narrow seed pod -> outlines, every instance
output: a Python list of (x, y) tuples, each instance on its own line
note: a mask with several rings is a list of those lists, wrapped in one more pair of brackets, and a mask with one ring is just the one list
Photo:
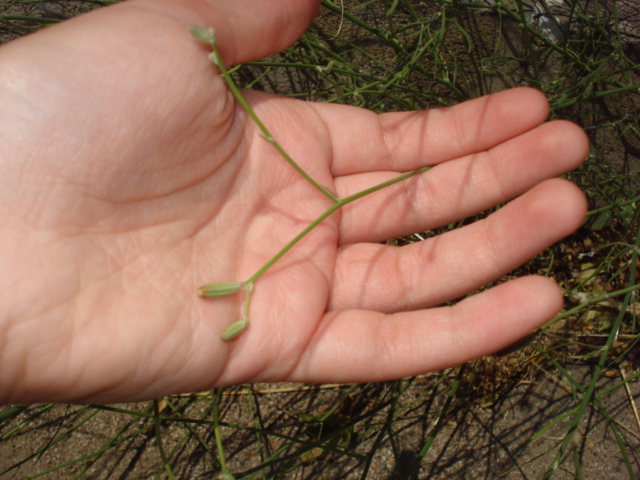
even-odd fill
[(242, 333), (249, 325), (248, 320), (244, 319), (231, 324), (221, 333), (221, 339), (226, 342), (232, 340)]
[(228, 296), (238, 293), (245, 285), (243, 282), (223, 282), (205, 285), (198, 288), (198, 295), (203, 298), (210, 299)]

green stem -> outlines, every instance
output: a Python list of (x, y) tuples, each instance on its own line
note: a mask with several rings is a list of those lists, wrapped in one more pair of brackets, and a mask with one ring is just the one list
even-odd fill
[(314, 180), (297, 164), (277, 141), (267, 128), (257, 116), (250, 105), (241, 93), (223, 62), (219, 50), (214, 40), (211, 44), (213, 51), (213, 57), (210, 57), (215, 64), (219, 67), (222, 75), (237, 101), (243, 108), (263, 134), (263, 138), (272, 145), (285, 160), (309, 183), (317, 190), (333, 202), (338, 202), (338, 197), (326, 188), (319, 184)]
[[(195, 38), (210, 45), (213, 51), (210, 55), (210, 59), (220, 68), (223, 77), (238, 102), (261, 131), (265, 138), (298, 173), (316, 189), (332, 201), (332, 205), (323, 213), (305, 228), (259, 269), (256, 273), (243, 283), (246, 288), (244, 307), (244, 313), (242, 319), (230, 325), (222, 332), (221, 337), (223, 341), (232, 340), (242, 333), (249, 325), (249, 318), (250, 298), (255, 282), (302, 239), (327, 218), (340, 208), (363, 197), (424, 172), (432, 167), (427, 166), (402, 174), (392, 179), (356, 193), (342, 199), (313, 180), (285, 151), (273, 137), (267, 128), (257, 116), (250, 105), (242, 95), (227, 69), (224, 65), (216, 43), (216, 35), (214, 29), (207, 30), (195, 26), (190, 29)], [(232, 289), (229, 283), (202, 286), (199, 291), (200, 296), (207, 298), (214, 298), (218, 296), (224, 296), (238, 292), (237, 284)], [(221, 459), (222, 465), (225, 459)]]
[(163, 465), (169, 479), (171, 480), (175, 480), (168, 458), (163, 447), (162, 438), (161, 421), (160, 419), (159, 404), (158, 400), (153, 400), (153, 407), (154, 413), (153, 417), (154, 421), (154, 430), (156, 438), (157, 446)]
[(382, 183), (368, 189), (364, 190), (345, 198), (340, 201), (341, 206), (345, 205), (377, 191), (402, 181), (419, 174), (423, 173), (432, 168), (432, 166), (425, 166), (418, 169), (408, 172), (388, 181)]
[(296, 244), (324, 220), (341, 207), (342, 203), (336, 203), (328, 209), (295, 237), (262, 267), (245, 283), (249, 284), (254, 282), (261, 276)]
[(561, 320), (591, 306), (611, 299), (618, 296), (627, 294), (640, 289), (640, 284), (636, 284), (613, 292), (607, 292), (597, 296), (566, 311), (556, 316), (541, 326), (539, 330), (544, 330)]
[(220, 393), (220, 389), (216, 388), (213, 392), (213, 413), (212, 411), (214, 426), (214, 434), (218, 455), (218, 459), (220, 463), (221, 473), (224, 475), (228, 475), (228, 471), (225, 458), (221, 435), (219, 423), (219, 409)]
[(244, 284), (252, 284), (261, 276), (294, 246), (316, 227), (337, 210), (350, 203), (372, 193), (426, 171), (432, 167), (427, 166), (416, 170), (406, 173), (395, 178), (359, 192), (339, 200), (329, 208), (310, 224), (288, 243), (273, 257), (251, 277)]

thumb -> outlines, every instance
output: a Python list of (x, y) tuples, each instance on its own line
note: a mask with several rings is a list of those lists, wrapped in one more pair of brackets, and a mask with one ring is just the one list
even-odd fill
[(280, 52), (295, 42), (304, 32), (318, 12), (320, 0), (235, 0), (231, 1), (219, 0), (138, 0), (136, 4), (145, 4), (146, 8), (169, 14), (188, 25), (196, 24), (206, 28), (212, 27), (216, 29), (218, 46), (225, 63), (228, 66), (259, 59)]

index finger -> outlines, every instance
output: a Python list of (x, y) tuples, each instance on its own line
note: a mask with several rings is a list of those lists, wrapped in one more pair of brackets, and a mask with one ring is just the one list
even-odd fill
[(332, 140), (332, 175), (338, 176), (377, 171), (408, 171), (427, 165), (434, 165), (455, 158), (483, 151), (531, 129), (543, 122), (548, 114), (548, 103), (543, 93), (531, 88), (517, 88), (471, 100), (453, 107), (411, 112), (397, 112), (378, 114), (355, 107), (331, 104), (314, 104), (316, 109), (326, 125)]

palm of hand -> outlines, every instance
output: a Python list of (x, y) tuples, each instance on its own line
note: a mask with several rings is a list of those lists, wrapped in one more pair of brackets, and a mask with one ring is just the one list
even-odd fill
[[(5, 312), (3, 355), (11, 367), (0, 381), (13, 386), (14, 398), (85, 399), (113, 400), (147, 398), (170, 392), (203, 389), (219, 384), (257, 380), (353, 381), (407, 375), (465, 360), (495, 346), (482, 346), (482, 335), (491, 336), (496, 329), (468, 316), (470, 311), (508, 317), (520, 306), (505, 299), (533, 295), (551, 298), (520, 327), (514, 327), (503, 342), (526, 331), (557, 308), (558, 294), (549, 283), (527, 278), (452, 312), (446, 309), (390, 315), (365, 311), (370, 308), (389, 313), (431, 306), (455, 298), (508, 270), (575, 226), (584, 207), (576, 191), (557, 181), (492, 221), (492, 230), (514, 230), (504, 243), (525, 236), (524, 223), (551, 224), (550, 232), (508, 252), (503, 260), (490, 259), (501, 241), (488, 237), (488, 223), (404, 253), (367, 243), (436, 226), (503, 201), (579, 163), (585, 146), (568, 156), (557, 150), (538, 172), (526, 177), (500, 161), (550, 133), (531, 129), (543, 119), (546, 111), (537, 93), (522, 91), (495, 101), (491, 111), (484, 102), (457, 112), (381, 117), (344, 107), (307, 104), (252, 92), (246, 96), (289, 154), (317, 181), (342, 197), (424, 164), (448, 162), (437, 169), (346, 208), (319, 226), (257, 282), (251, 305), (251, 329), (231, 344), (220, 343), (219, 332), (241, 315), (241, 296), (207, 301), (196, 298), (195, 290), (201, 283), (245, 280), (329, 206), (328, 200), (303, 181), (262, 138), (234, 101), (198, 46), (175, 20), (149, 18), (163, 34), (152, 39), (140, 38), (125, 24), (106, 22), (105, 31), (122, 33), (109, 51), (88, 46), (80, 65), (73, 54), (58, 58), (63, 34), (53, 29), (48, 35), (58, 50), (40, 48), (41, 55), (27, 69), (19, 54), (35, 37), (3, 53), (25, 82), (37, 83), (46, 72), (54, 91), (32, 88), (24, 118), (41, 141), (16, 167), (5, 163), (6, 179), (21, 201), (2, 213), (8, 232), (0, 258), (8, 274), (1, 287), (12, 306)], [(549, 194), (568, 203), (565, 213), (545, 221), (531, 205)], [(469, 254), (471, 265), (482, 268), (461, 278), (455, 250)], [(507, 107), (517, 101), (538, 105), (527, 117)], [(465, 141), (431, 141), (457, 126)], [(462, 327), (479, 337), (473, 345), (453, 327), (464, 316)], [(549, 143), (531, 155), (542, 157), (557, 149)], [(585, 142), (575, 128), (563, 123), (563, 132)], [(355, 134), (349, 138), (338, 136), (350, 127)], [(481, 114), (490, 127), (478, 129)]]

